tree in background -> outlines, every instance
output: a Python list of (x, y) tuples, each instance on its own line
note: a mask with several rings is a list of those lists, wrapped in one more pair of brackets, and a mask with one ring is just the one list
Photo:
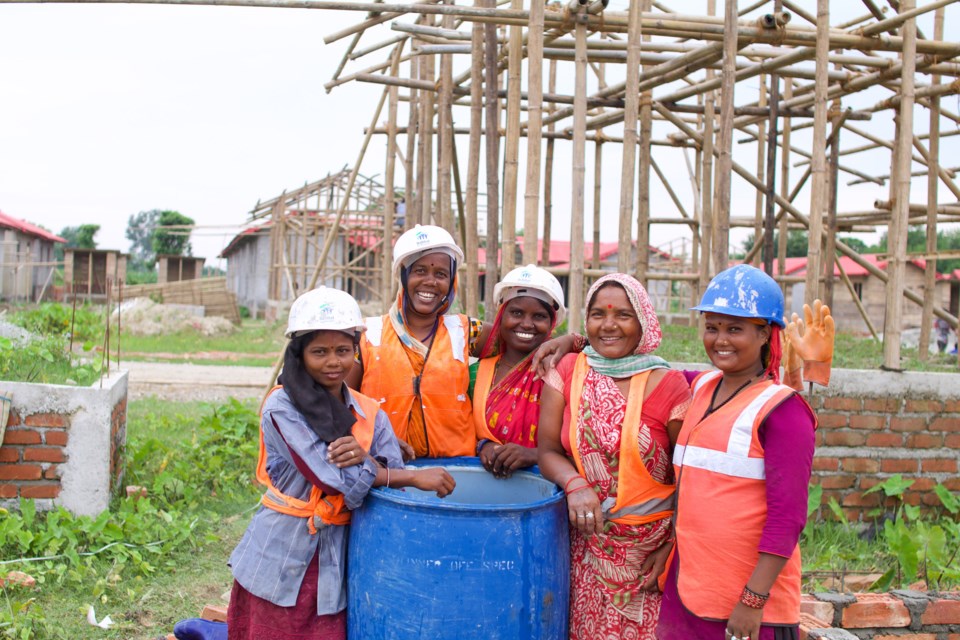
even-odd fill
[(100, 225), (92, 224), (82, 224), (84, 225), (64, 227), (58, 235), (67, 241), (65, 245), (58, 243), (55, 244), (55, 260), (60, 261), (64, 260), (64, 248), (92, 249), (96, 249), (97, 244), (95, 238), (100, 228)]
[[(922, 226), (911, 226), (908, 231), (907, 244), (907, 253), (926, 254), (926, 228)], [(939, 230), (937, 234), (937, 247), (939, 251), (953, 251), (960, 250), (960, 227), (944, 230)], [(960, 267), (960, 259), (939, 259), (936, 264), (937, 273), (948, 273)], [(888, 241), (887, 232), (884, 232), (878, 244), (878, 251), (886, 254)]]
[(154, 210), (142, 211), (129, 217), (125, 236), (131, 243), (130, 247), (131, 259), (130, 269), (145, 270), (152, 269), (156, 259), (152, 244), (152, 240), (154, 229), (161, 214), (161, 209), (152, 209)]
[(164, 227), (194, 226), (194, 220), (176, 211), (165, 210), (160, 212), (153, 230), (151, 241), (151, 246), (155, 255), (165, 254), (172, 255), (192, 255), (192, 247), (190, 241), (190, 229), (164, 229)]
[[(786, 257), (803, 257), (808, 255), (808, 237), (806, 232), (798, 230), (788, 230)], [(741, 252), (734, 257), (742, 258), (752, 249), (755, 241), (754, 233), (750, 233), (743, 243)], [(773, 242), (775, 249), (779, 244), (779, 232), (774, 230)]]

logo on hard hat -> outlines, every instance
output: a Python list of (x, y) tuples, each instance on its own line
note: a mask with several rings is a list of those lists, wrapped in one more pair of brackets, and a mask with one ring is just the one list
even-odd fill
[(527, 281), (531, 280), (533, 276), (532, 272), (524, 270), (520, 275), (519, 278), (522, 281)]
[(430, 239), (429, 235), (426, 233), (421, 231), (416, 234), (415, 239), (417, 245), (423, 245), (428, 243)]
[(325, 303), (317, 308), (316, 312), (318, 319), (323, 320), (331, 320), (334, 318), (336, 309), (331, 303)]

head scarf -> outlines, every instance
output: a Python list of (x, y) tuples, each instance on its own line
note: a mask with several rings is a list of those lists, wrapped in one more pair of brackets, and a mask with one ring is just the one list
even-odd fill
[(350, 434), (356, 418), (347, 406), (332, 395), (327, 389), (316, 382), (305, 369), (303, 362), (303, 351), (316, 334), (317, 330), (297, 336), (290, 340), (284, 354), (284, 364), (282, 372), (278, 380), (297, 409), (306, 419), (310, 427), (322, 441), (329, 443), (340, 437)]
[(588, 311), (597, 292), (606, 285), (613, 283), (621, 287), (625, 292), (629, 301), (637, 316), (641, 329), (641, 337), (633, 355), (611, 360), (602, 356), (589, 346), (584, 349), (589, 365), (597, 371), (616, 378), (628, 377), (645, 370), (655, 368), (670, 368), (664, 359), (649, 354), (658, 347), (662, 338), (662, 334), (658, 318), (646, 290), (640, 282), (631, 276), (623, 273), (612, 273), (599, 278), (589, 289), (586, 298), (586, 307)]
[[(531, 365), (536, 348), (528, 354), (498, 383), (492, 385), (487, 396), (484, 416), (490, 431), (504, 444), (511, 443), (530, 448), (537, 447), (537, 431), (543, 382)], [(498, 353), (503, 354), (504, 342), (500, 335), (502, 319), (507, 303), (516, 297), (507, 295), (498, 309), (490, 334), (481, 352), (481, 358), (486, 358)], [(548, 296), (536, 290), (529, 291), (536, 294), (528, 296), (541, 301), (550, 315), (551, 323), (547, 338), (552, 334), (556, 324), (557, 315), (552, 306), (553, 301), (542, 300)]]

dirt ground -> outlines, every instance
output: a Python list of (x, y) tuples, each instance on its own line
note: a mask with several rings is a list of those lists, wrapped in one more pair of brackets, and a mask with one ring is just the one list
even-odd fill
[(272, 367), (231, 366), (172, 363), (132, 362), (121, 362), (121, 369), (129, 372), (129, 385), (128, 396), (131, 400), (152, 396), (180, 402), (196, 401), (223, 402), (232, 396), (239, 399), (261, 398), (271, 382)]

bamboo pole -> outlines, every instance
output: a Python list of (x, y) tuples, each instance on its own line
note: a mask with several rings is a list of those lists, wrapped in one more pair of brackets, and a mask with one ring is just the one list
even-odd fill
[(528, 63), (528, 112), (526, 176), (524, 202), (524, 231), (522, 256), (524, 264), (537, 264), (537, 246), (539, 217), (542, 133), (543, 54), (544, 0), (532, 0), (531, 4), (527, 43)]
[[(810, 207), (810, 225), (807, 270), (804, 294), (805, 302), (812, 305), (814, 300), (820, 297), (820, 281), (825, 267), (821, 256), (822, 220), (826, 202), (826, 192), (827, 170), (825, 154), (826, 145), (827, 101), (828, 78), (826, 58), (829, 52), (829, 0), (817, 0), (817, 27), (818, 37), (816, 49), (816, 66), (817, 76), (815, 92), (815, 112), (811, 166), (812, 183)], [(832, 270), (833, 265), (825, 265)]]
[[(390, 305), (390, 298), (394, 288), (392, 276), (393, 232), (396, 204), (394, 190), (396, 155), (394, 151), (397, 143), (398, 88), (392, 87), (387, 89), (388, 93), (388, 129), (386, 162), (384, 176), (384, 230), (382, 255), (381, 288), (381, 314), (387, 313)], [(394, 49), (391, 74), (395, 76), (399, 73), (399, 62), (403, 44), (398, 44)]]
[[(416, 177), (418, 163), (414, 160), (418, 144), (416, 133), (419, 120), (419, 104), (420, 94), (415, 90), (411, 90), (409, 99), (408, 124), (405, 134), (406, 135), (407, 151), (405, 162), (405, 229), (410, 229), (420, 221), (420, 211), (419, 207), (420, 199), (417, 189), (419, 188)], [(416, 58), (410, 61), (410, 72), (411, 79), (418, 75), (419, 62)], [(412, 46), (416, 46), (416, 41), (412, 41)]]
[[(504, 274), (515, 267), (516, 223), (519, 168), (519, 152), (521, 108), (521, 83), (523, 30), (521, 25), (512, 25), (509, 30), (507, 95), (506, 104), (506, 134), (504, 144), (504, 155), (501, 242), (502, 252), (501, 263)], [(522, 0), (512, 0), (511, 9), (522, 10)]]
[[(893, 159), (894, 167), (892, 171), (896, 207), (892, 214), (888, 238), (888, 249), (892, 253), (887, 265), (889, 277), (886, 290), (886, 311), (884, 319), (884, 332), (883, 367), (890, 370), (901, 370), (900, 350), (903, 310), (899, 302), (903, 295), (905, 275), (906, 253), (911, 180), (910, 173), (911, 146), (913, 138), (913, 97), (914, 89), (916, 28), (915, 21), (911, 19), (903, 24), (904, 48), (902, 54), (901, 93), (902, 97), (898, 117), (898, 135), (896, 152)], [(910, 13), (914, 6), (914, 0), (903, 0), (900, 13)]]
[(738, 25), (735, 0), (725, 0), (725, 15), (724, 64), (721, 81), (721, 103), (719, 152), (717, 170), (717, 206), (714, 218), (712, 257), (715, 273), (727, 269), (729, 250), (728, 246), (731, 191), (732, 146), (734, 114), (733, 109), (735, 98), (735, 63), (738, 41)]
[[(493, 301), (493, 289), (499, 278), (498, 268), (499, 212), (499, 101), (497, 97), (498, 82), (496, 25), (487, 23), (484, 27), (485, 117), (486, 134), (485, 139), (487, 190), (486, 263), (485, 274), (485, 320), (493, 322), (495, 311)], [(495, 0), (482, 0), (485, 7), (493, 6)]]
[(581, 8), (580, 12), (574, 15), (575, 25), (574, 29), (576, 38), (574, 127), (572, 161), (571, 230), (571, 269), (567, 305), (569, 312), (568, 327), (579, 328), (583, 319), (584, 272), (584, 212), (585, 152), (587, 80), (587, 36), (586, 15)]
[[(780, 171), (781, 179), (780, 187), (781, 197), (786, 198), (790, 192), (790, 165), (792, 126), (792, 121), (791, 117), (785, 117), (781, 137), (783, 148)], [(783, 274), (785, 270), (788, 235), (787, 218), (784, 214), (781, 219), (779, 229), (779, 240), (777, 248), (777, 258), (778, 264), (777, 273)], [(788, 101), (792, 97), (793, 83), (790, 79), (786, 79), (784, 83), (784, 100)], [(808, 170), (800, 183), (804, 183), (809, 175)], [(775, 202), (775, 194), (772, 190), (770, 193)]]
[[(484, 26), (479, 23), (473, 23), (472, 30), (471, 84), (470, 133), (468, 155), (467, 182), (465, 207), (466, 211), (466, 281), (465, 294), (466, 312), (471, 317), (478, 317), (479, 290), (478, 237), (478, 211), (481, 133), (483, 109), (482, 101), (483, 47), (483, 34)], [(480, 0), (474, 0), (476, 6)]]
[(628, 272), (632, 250), (631, 234), (634, 190), (634, 178), (637, 152), (636, 147), (638, 139), (637, 125), (639, 114), (639, 84), (640, 62), (642, 50), (641, 39), (641, 18), (642, 8), (639, 1), (630, 2), (626, 61), (625, 102), (623, 115), (624, 125), (621, 168), (619, 215), (618, 222), (618, 252), (617, 269), (621, 272)]
[[(758, 125), (757, 130), (758, 135), (757, 142), (757, 177), (766, 183), (766, 164), (767, 139), (769, 131)], [(765, 212), (764, 203), (765, 193), (759, 191), (755, 192), (755, 205), (754, 244), (764, 241)], [(767, 103), (768, 89), (765, 76), (761, 74), (759, 81), (759, 104), (765, 107)], [(750, 263), (758, 267), (756, 259)], [(769, 119), (767, 125), (769, 129)]]
[(830, 142), (829, 180), (828, 199), (828, 218), (825, 255), (824, 256), (825, 270), (824, 293), (823, 300), (829, 307), (833, 308), (834, 302), (834, 286), (833, 267), (836, 255), (835, 245), (837, 229), (837, 209), (838, 203), (839, 153), (840, 140), (845, 113), (840, 111), (839, 99), (834, 104), (833, 112), (838, 114), (834, 119)]
[[(456, 231), (451, 209), (451, 166), (453, 162), (454, 144), (454, 137), (451, 108), (453, 87), (452, 82), (453, 68), (452, 55), (445, 54), (440, 56), (440, 88), (438, 106), (438, 134), (439, 156), (437, 178), (437, 201), (439, 225), (452, 233)], [(444, 15), (442, 19), (442, 27), (449, 29), (453, 27), (454, 16)]]
[(593, 217), (592, 250), (591, 263), (592, 268), (596, 269), (600, 269), (600, 232), (602, 223), (601, 218), (602, 210), (601, 193), (603, 142), (602, 139), (597, 139), (594, 144), (594, 152)]
[[(929, 159), (932, 166), (927, 175), (927, 200), (926, 249), (928, 254), (937, 255), (937, 212), (939, 169), (940, 97), (931, 97), (929, 112)], [(936, 289), (937, 261), (935, 257), (926, 261), (924, 275), (924, 302), (922, 311), (921, 328), (918, 348), (920, 360), (926, 361), (929, 356), (930, 338), (933, 318), (932, 312)], [(944, 8), (940, 8), (935, 11), (934, 22), (934, 39), (943, 38), (944, 32)], [(931, 78), (931, 85), (940, 83), (940, 76), (935, 74)]]
[[(436, 111), (436, 103), (432, 94), (428, 95), (422, 94), (422, 98), (420, 102), (420, 128), (418, 134), (418, 152), (419, 168), (418, 176), (420, 203), (419, 211), (421, 224), (439, 224), (434, 206), (433, 172), (434, 150), (434, 123)], [(421, 71), (421, 79), (425, 79), (431, 82), (435, 82), (435, 61), (433, 56), (422, 58)]]
[[(544, 210), (543, 241), (541, 261), (544, 266), (550, 265), (550, 244), (552, 233), (553, 174), (555, 138), (551, 136), (555, 131), (555, 124), (551, 123), (547, 125), (547, 137), (545, 157), (544, 180)], [(556, 91), (557, 71), (556, 61), (550, 61), (548, 76), (548, 90), (552, 92)], [(555, 107), (551, 104), (549, 111), (554, 111)]]
[[(715, 92), (711, 90), (706, 95), (704, 102), (705, 109), (703, 123), (703, 136), (700, 141), (701, 155), (700, 175), (701, 185), (700, 195), (702, 200), (701, 207), (702, 216), (699, 221), (700, 241), (700, 277), (698, 289), (704, 292), (714, 272), (711, 266), (714, 220), (713, 161), (714, 153), (715, 111)], [(708, 0), (708, 12), (711, 16), (715, 11), (715, 0)], [(706, 76), (708, 81), (712, 80), (715, 74), (712, 70), (708, 70)], [(657, 109), (663, 115), (662, 107)]]

